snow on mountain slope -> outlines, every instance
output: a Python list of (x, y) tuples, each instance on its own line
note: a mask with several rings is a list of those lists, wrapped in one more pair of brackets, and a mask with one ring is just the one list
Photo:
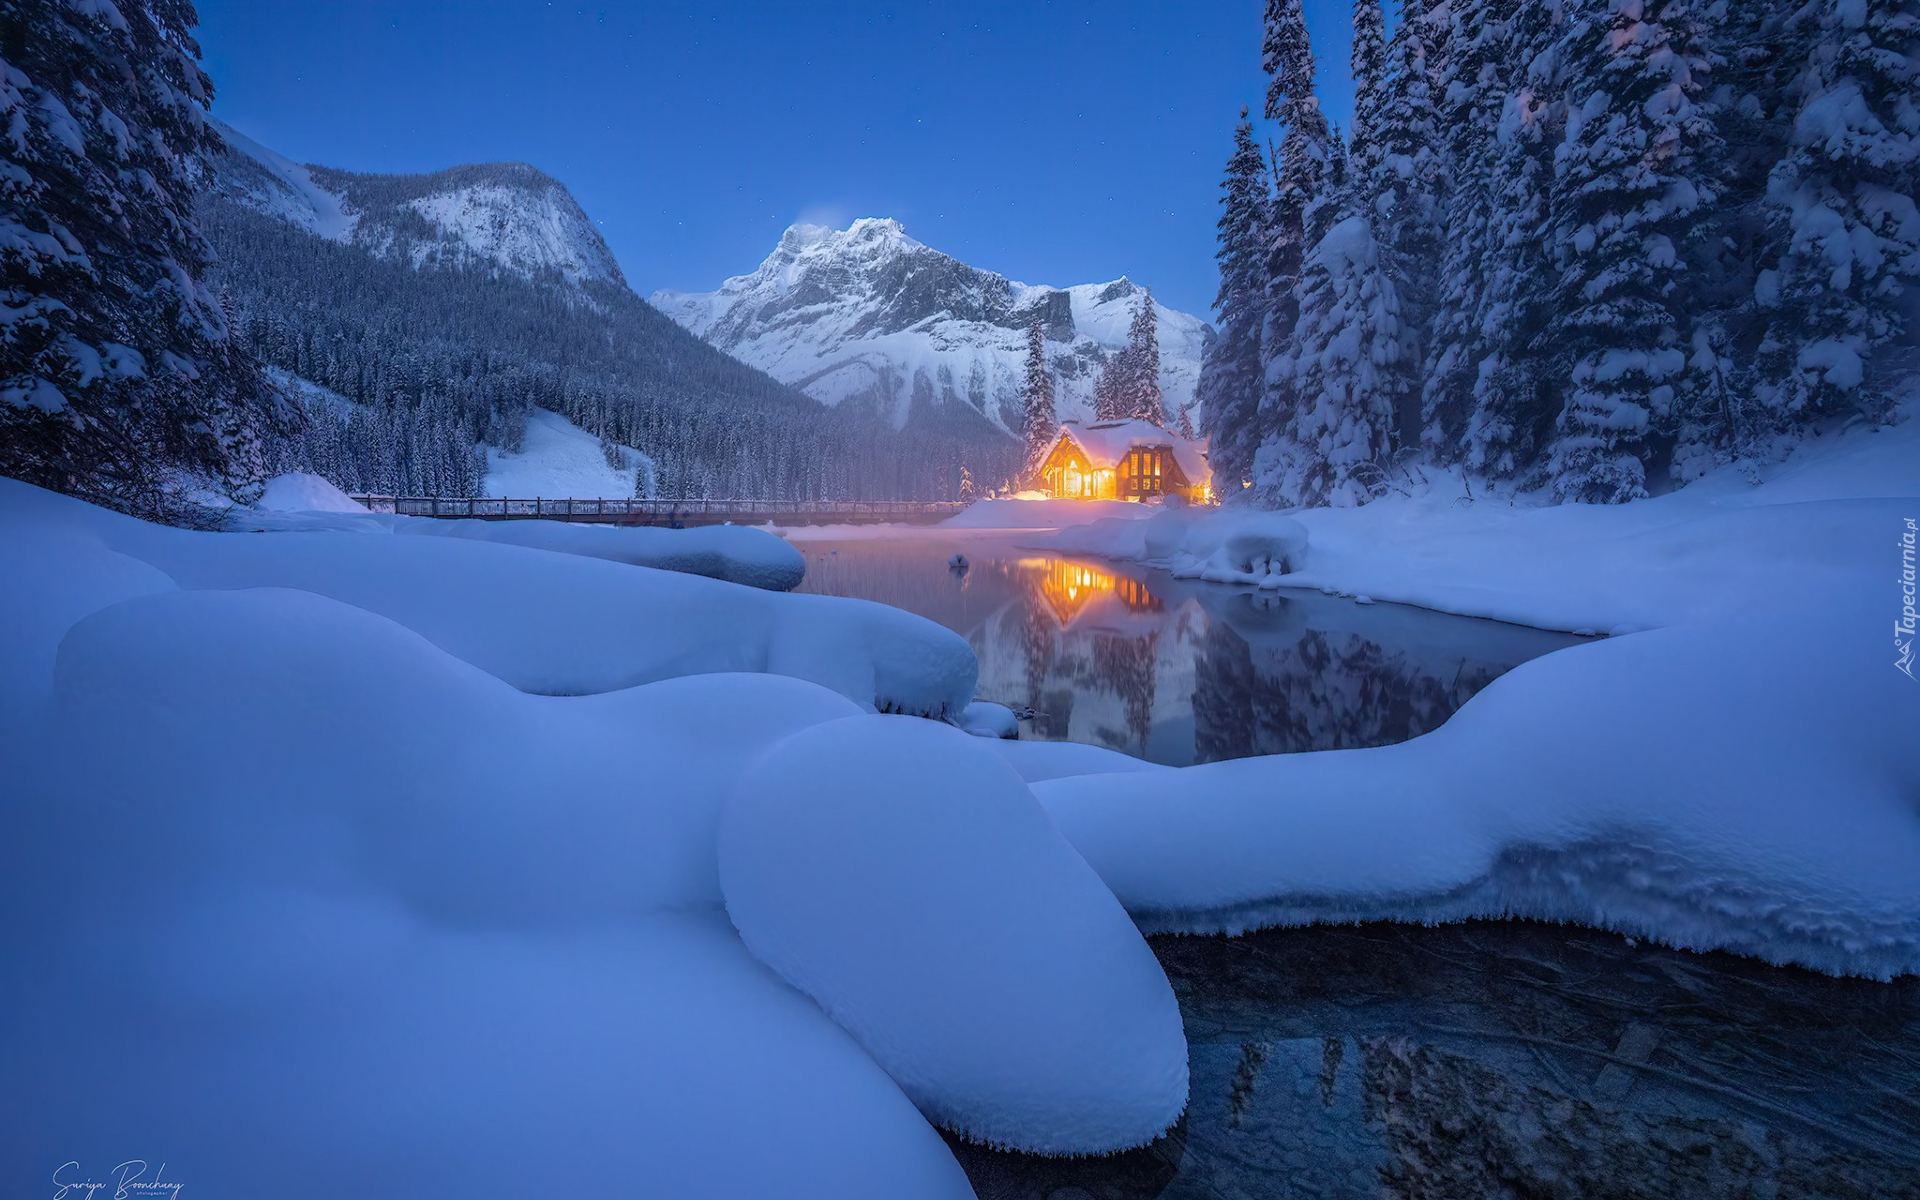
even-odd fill
[[(842, 232), (808, 224), (789, 227), (774, 251), (753, 273), (728, 279), (715, 293), (654, 292), (653, 305), (723, 350), (827, 403), (860, 402), (872, 405), (902, 425), (916, 404), (964, 403), (1010, 431), (1017, 429), (1028, 327), (1037, 318), (1043, 324), (1062, 417), (1089, 416), (1100, 367), (1121, 346), (1144, 289), (1127, 279), (1063, 289), (1022, 284), (964, 263), (913, 240), (895, 219), (862, 218)], [(1190, 409), (1210, 327), (1198, 317), (1159, 307), (1163, 389), (1170, 410)]]
[(297, 163), (216, 122), (231, 151), (215, 165), (211, 185), (217, 192), (249, 208), (337, 242), (350, 243), (384, 257), (408, 258), (416, 265), (491, 266), (529, 279), (554, 275), (574, 285), (600, 281), (624, 288), (625, 279), (595, 225), (561, 183), (523, 163), (473, 164), (422, 175), (371, 175)]
[(555, 412), (535, 408), (528, 417), (522, 449), (516, 453), (488, 447), (488, 468), (480, 491), (489, 497), (624, 498), (635, 495), (636, 474), (643, 470), (651, 480), (652, 461), (631, 448), (622, 447), (631, 465), (618, 470), (608, 464), (596, 437)]
[(564, 187), (529, 167), (509, 163), (500, 182), (481, 183), (426, 195), (408, 205), (476, 257), (500, 263), (519, 274), (532, 276), (549, 269), (559, 271), (571, 283), (594, 279), (625, 285), (619, 268), (588, 217)]
[(213, 181), (225, 194), (257, 212), (273, 216), (332, 241), (350, 242), (358, 216), (345, 210), (341, 197), (316, 183), (308, 169), (241, 134), (216, 119), (212, 123), (233, 152), (223, 159)]

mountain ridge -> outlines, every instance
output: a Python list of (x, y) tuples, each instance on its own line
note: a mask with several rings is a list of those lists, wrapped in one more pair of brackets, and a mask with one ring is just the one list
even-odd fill
[(534, 279), (551, 274), (573, 285), (603, 282), (631, 291), (620, 267), (593, 223), (563, 183), (530, 164), (519, 162), (464, 164), (416, 174), (378, 174), (294, 162), (218, 121), (213, 122), (231, 149), (210, 181), (218, 193), (260, 214), (281, 219), (329, 240), (358, 246), (376, 255), (409, 259), (413, 265), (480, 266)]
[[(867, 404), (900, 425), (917, 405), (964, 404), (1010, 433), (1018, 426), (1029, 324), (1041, 322), (1062, 418), (1091, 415), (1098, 372), (1124, 343), (1134, 310), (1147, 290), (1129, 278), (1065, 287), (1026, 284), (964, 262), (913, 239), (894, 218), (862, 217), (843, 230), (798, 223), (785, 230), (772, 253), (751, 272), (731, 277), (710, 293), (657, 290), (649, 298), (655, 307), (707, 341), (828, 404)], [(1169, 413), (1192, 410), (1200, 363), (1213, 332), (1205, 321), (1160, 305), (1161, 381)]]

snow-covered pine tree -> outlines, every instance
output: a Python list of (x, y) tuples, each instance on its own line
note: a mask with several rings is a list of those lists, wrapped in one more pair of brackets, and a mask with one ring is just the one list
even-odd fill
[(1264, 116), (1281, 124), (1283, 131), (1277, 154), (1267, 267), (1267, 311), (1263, 336), (1264, 384), (1257, 423), (1262, 433), (1253, 470), (1256, 477), (1288, 474), (1293, 468), (1282, 464), (1301, 448), (1289, 443), (1287, 432), (1301, 401), (1294, 389), (1295, 375), (1280, 366), (1291, 352), (1299, 316), (1300, 272), (1310, 245), (1308, 219), (1325, 197), (1332, 135), (1314, 92), (1315, 64), (1300, 0), (1267, 0), (1262, 64), (1269, 77)]
[(1353, 44), (1350, 59), (1351, 76), (1354, 84), (1354, 121), (1348, 144), (1349, 169), (1354, 183), (1370, 206), (1375, 197), (1374, 189), (1384, 182), (1384, 165), (1388, 150), (1381, 137), (1390, 100), (1383, 0), (1353, 0)]
[(1481, 293), (1476, 338), (1482, 356), (1473, 373), (1471, 410), (1463, 431), (1466, 468), (1497, 480), (1513, 480), (1534, 467), (1551, 436), (1560, 388), (1552, 366), (1558, 358), (1541, 337), (1555, 313), (1555, 273), (1544, 238), (1556, 148), (1565, 125), (1560, 64), (1561, 10), (1557, 5), (1524, 4), (1512, 20), (1505, 53), (1517, 67), (1499, 124), (1484, 151), (1489, 157), (1489, 195), (1495, 199), (1479, 274)]
[(258, 426), (298, 420), (264, 383), (251, 357), (238, 346), (217, 298), (198, 282), (210, 254), (194, 222), (194, 180), (217, 139), (205, 122), (212, 91), (191, 32), (198, 18), (186, 0), (123, 0), (117, 4), (11, 0), (0, 45), (0, 108), (6, 132), (0, 152), (0, 472), (146, 516), (177, 519), (190, 511), (181, 494), (197, 477), (241, 491), (257, 484), (263, 465)]
[(1126, 378), (1126, 416), (1164, 426), (1166, 422), (1160, 379), (1160, 354), (1157, 330), (1157, 314), (1150, 289), (1144, 291), (1130, 324), (1126, 356), (1128, 367)]
[(1549, 334), (1571, 365), (1548, 465), (1556, 495), (1563, 500), (1622, 502), (1645, 494), (1645, 442), (1650, 429), (1674, 429), (1687, 403), (1691, 332), (1685, 294), (1688, 242), (1702, 228), (1695, 217), (1714, 200), (1719, 136), (1700, 98), (1710, 66), (1704, 0), (1596, 0), (1568, 24), (1566, 50), (1571, 79), (1565, 140), (1559, 150), (1550, 225), (1561, 278), (1557, 319)]
[(1289, 379), (1298, 403), (1283, 439), (1287, 452), (1274, 460), (1278, 471), (1257, 481), (1263, 498), (1291, 504), (1353, 506), (1369, 500), (1392, 453), (1395, 421), (1394, 385), (1405, 359), (1398, 294), (1381, 264), (1369, 221), (1356, 212), (1335, 223), (1310, 253), (1302, 270), (1300, 315), (1291, 352), (1272, 364), (1277, 378)]
[(1485, 351), (1478, 335), (1483, 278), (1482, 268), (1497, 219), (1493, 209), (1507, 200), (1492, 193), (1487, 147), (1500, 120), (1506, 97), (1506, 33), (1517, 0), (1446, 0), (1429, 11), (1429, 44), (1439, 47), (1438, 114), (1446, 182), (1443, 249), (1437, 275), (1438, 291), (1427, 349), (1422, 405), (1423, 439), (1430, 454), (1443, 463), (1457, 461), (1464, 455), (1465, 432), (1473, 402), (1473, 387)]
[(1037, 317), (1029, 326), (1024, 403), (1022, 417), (1022, 434), (1026, 449), (1026, 459), (1023, 473), (1030, 474), (1041, 466), (1041, 458), (1054, 438), (1058, 428), (1054, 383), (1045, 356), (1044, 331)]
[(1386, 81), (1376, 123), (1368, 137), (1378, 148), (1364, 168), (1355, 162), (1354, 185), (1374, 226), (1382, 263), (1401, 301), (1405, 355), (1403, 386), (1396, 396), (1396, 429), (1400, 446), (1418, 446), (1421, 434), (1420, 370), (1425, 359), (1424, 336), (1437, 300), (1441, 239), (1442, 158), (1427, 45), (1429, 23), (1411, 0), (1405, 0), (1388, 51)]
[(1820, 0), (1803, 11), (1817, 21), (1794, 118), (1789, 151), (1773, 173), (1770, 190), (1782, 253), (1778, 266), (1761, 277), (1759, 300), (1771, 316), (1758, 361), (1758, 396), (1775, 421), (1785, 426), (1828, 412), (1858, 410), (1875, 419), (1885, 410), (1867, 365), (1871, 349), (1896, 339), (1903, 331), (1903, 283), (1920, 277), (1920, 72), (1920, 4), (1913, 0)]
[(1263, 386), (1262, 334), (1266, 310), (1266, 264), (1271, 245), (1271, 196), (1266, 167), (1246, 111), (1243, 107), (1234, 134), (1234, 145), (1221, 186), (1221, 213), (1216, 226), (1220, 285), (1214, 301), (1217, 335), (1205, 354), (1196, 393), (1202, 433), (1209, 439), (1209, 464), (1220, 490), (1232, 495), (1240, 490), (1237, 484), (1250, 480), (1253, 457), (1259, 443), (1258, 406)]
[(1131, 405), (1129, 385), (1135, 371), (1131, 362), (1132, 348), (1130, 344), (1118, 351), (1105, 362), (1095, 384), (1094, 405), (1096, 420), (1109, 421), (1127, 419)]
[(1336, 152), (1329, 160), (1323, 198), (1316, 202), (1310, 228), (1315, 240), (1302, 267), (1297, 293), (1300, 309), (1291, 345), (1269, 365), (1269, 381), (1297, 397), (1286, 427), (1265, 457), (1270, 466), (1256, 482), (1256, 500), (1289, 504), (1350, 506), (1365, 502), (1382, 477), (1393, 447), (1396, 387), (1401, 385), (1404, 351), (1398, 294), (1382, 265), (1360, 190), (1347, 175), (1348, 157)]

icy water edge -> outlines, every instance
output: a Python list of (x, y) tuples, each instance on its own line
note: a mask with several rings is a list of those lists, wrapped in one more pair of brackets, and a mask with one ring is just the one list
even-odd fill
[[(983, 1200), (1142, 1200), (1161, 1198), (1681, 1198), (1920, 1197), (1920, 980), (1878, 984), (1641, 944), (1609, 934), (1528, 922), (1477, 922), (1438, 928), (1385, 925), (1267, 931), (1239, 937), (1151, 937), (1179, 999), (1190, 1047), (1193, 1098), (1182, 1124), (1146, 1149), (1101, 1159), (1049, 1160), (950, 1142)], [(918, 612), (968, 637), (981, 661), (980, 696), (1037, 710), (1021, 736), (1090, 742), (1174, 766), (1251, 755), (1389, 744), (1433, 729), (1506, 669), (1579, 639), (1512, 626), (1297, 592), (1273, 593), (1172, 580), (1165, 573), (1025, 551), (979, 538), (799, 543), (809, 562), (803, 590), (873, 599)], [(947, 567), (955, 551), (969, 557), (965, 572)]]

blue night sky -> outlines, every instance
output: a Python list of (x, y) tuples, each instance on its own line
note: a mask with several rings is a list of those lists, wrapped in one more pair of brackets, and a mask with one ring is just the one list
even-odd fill
[[(413, 172), (478, 161), (526, 160), (564, 182), (597, 221), (635, 289), (707, 290), (760, 262), (788, 223), (894, 215), (919, 241), (1024, 282), (1063, 285), (1133, 275), (1174, 307), (1207, 314), (1216, 281), (1212, 258), (1218, 180), (1239, 105), (1260, 106), (1260, 0), (850, 2), (549, 3), (544, 0), (311, 0), (200, 0), (202, 48), (219, 93), (215, 113), (243, 132), (295, 159), (366, 171)], [(1344, 124), (1350, 109), (1348, 0), (1306, 0), (1328, 114)]]

